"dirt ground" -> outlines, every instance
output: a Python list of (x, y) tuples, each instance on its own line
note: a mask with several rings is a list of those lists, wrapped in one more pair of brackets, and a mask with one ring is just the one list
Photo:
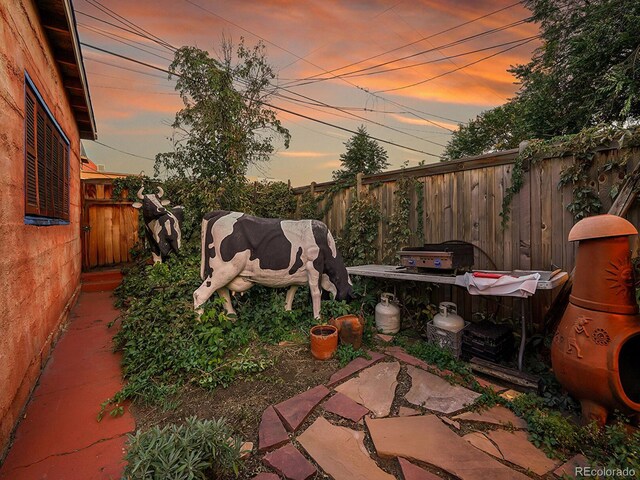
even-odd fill
[[(318, 361), (311, 356), (308, 345), (296, 345), (266, 347), (274, 360), (274, 366), (258, 374), (236, 381), (227, 388), (219, 388), (213, 391), (207, 391), (191, 385), (186, 385), (175, 399), (181, 403), (175, 410), (165, 411), (158, 407), (142, 406), (133, 406), (132, 411), (136, 420), (137, 428), (144, 430), (154, 425), (164, 425), (168, 423), (182, 423), (186, 417), (195, 415), (200, 418), (225, 417), (243, 440), (254, 442), (254, 453), (246, 459), (240, 472), (239, 479), (251, 479), (260, 472), (269, 471), (261, 462), (262, 455), (256, 453), (258, 438), (258, 429), (263, 411), (269, 406), (283, 401), (320, 384), (326, 383), (331, 375), (340, 368), (338, 360)], [(333, 423), (357, 430), (365, 432), (365, 444), (379, 467), (398, 478), (402, 478), (397, 461), (379, 458), (363, 423), (355, 423), (337, 416), (316, 409), (300, 428), (298, 432), (302, 432), (322, 414)], [(400, 400), (411, 387), (411, 379), (403, 365), (398, 378), (397, 396), (391, 410), (393, 416), (402, 405), (424, 410), (408, 403), (404, 399)], [(431, 466), (421, 465), (426, 469), (446, 479), (451, 478), (449, 474)], [(318, 479), (330, 478), (319, 471), (313, 478)]]

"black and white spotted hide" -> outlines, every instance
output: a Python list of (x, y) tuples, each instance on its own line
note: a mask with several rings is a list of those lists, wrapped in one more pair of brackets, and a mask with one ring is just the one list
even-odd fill
[(235, 313), (232, 306), (229, 291), (244, 292), (256, 284), (274, 287), (290, 287), (286, 297), (285, 309), (290, 311), (297, 286), (308, 284), (310, 288), (315, 319), (320, 317), (321, 291), (328, 291), (338, 300), (352, 300), (353, 294), (350, 280), (341, 256), (337, 250), (333, 237), (324, 223), (314, 220), (292, 220), (266, 219), (231, 211), (215, 211), (206, 215), (202, 222), (202, 237), (201, 277), (204, 283), (194, 292), (194, 308), (198, 311), (216, 290), (224, 299), (227, 313)]
[(145, 235), (150, 246), (154, 263), (163, 262), (172, 253), (177, 253), (181, 247), (182, 237), (181, 231), (184, 215), (183, 206), (176, 206), (170, 209), (166, 208), (170, 201), (161, 199), (164, 193), (162, 188), (158, 186), (158, 194), (143, 194), (144, 186), (138, 192), (137, 196), (142, 202), (135, 202), (132, 206), (137, 209), (142, 208), (143, 217), (145, 226)]

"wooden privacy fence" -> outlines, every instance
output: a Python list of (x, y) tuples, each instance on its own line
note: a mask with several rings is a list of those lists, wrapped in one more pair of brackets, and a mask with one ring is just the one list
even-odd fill
[[(382, 217), (378, 227), (377, 247), (380, 261), (384, 243), (388, 232), (388, 220), (392, 215), (397, 181), (403, 175), (415, 178), (421, 185), (424, 200), (423, 219), (425, 243), (437, 243), (452, 240), (462, 240), (476, 244), (475, 268), (505, 270), (522, 269), (550, 270), (553, 266), (569, 271), (574, 267), (575, 245), (567, 241), (568, 234), (576, 220), (566, 207), (573, 199), (571, 185), (558, 188), (561, 172), (574, 161), (572, 156), (540, 159), (524, 175), (524, 186), (513, 198), (510, 217), (503, 229), (500, 214), (505, 193), (512, 182), (512, 174), (518, 149), (497, 153), (366, 176), (362, 177), (362, 188), (367, 189), (379, 205)], [(603, 206), (601, 212), (606, 212), (612, 204), (611, 191), (613, 186), (620, 183), (627, 171), (631, 171), (640, 160), (640, 149), (630, 150), (626, 167), (607, 171), (602, 167), (620, 158), (621, 151), (612, 148), (599, 150), (592, 165), (592, 187), (597, 191)], [(349, 207), (356, 197), (356, 186), (336, 192), (332, 200), (324, 198), (320, 204), (322, 209), (331, 201), (324, 219), (331, 231), (339, 236), (344, 227)], [(299, 197), (312, 188), (316, 196), (332, 188), (333, 181), (293, 189)], [(418, 224), (417, 194), (412, 188), (410, 227), (414, 232)], [(640, 210), (635, 204), (626, 217), (635, 225), (640, 225)], [(417, 235), (412, 240), (417, 243)]]
[(113, 179), (82, 179), (83, 212), (82, 227), (83, 251), (83, 270), (92, 268), (123, 263), (131, 260), (130, 251), (137, 241), (138, 237), (138, 211), (131, 206), (133, 202), (126, 200), (126, 191), (118, 198), (113, 198)]

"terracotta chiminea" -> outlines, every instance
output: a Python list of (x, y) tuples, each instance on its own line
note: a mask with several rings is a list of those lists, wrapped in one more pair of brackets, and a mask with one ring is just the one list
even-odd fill
[(638, 233), (635, 227), (623, 218), (613, 215), (601, 215), (583, 219), (574, 226), (569, 234), (569, 241), (579, 241), (573, 286), (569, 304), (555, 333), (551, 351), (552, 363), (555, 375), (564, 388), (581, 403), (584, 423), (594, 420), (601, 425), (605, 424), (609, 413), (618, 410), (628, 415), (637, 416), (640, 411), (640, 319), (636, 300), (628, 237)]

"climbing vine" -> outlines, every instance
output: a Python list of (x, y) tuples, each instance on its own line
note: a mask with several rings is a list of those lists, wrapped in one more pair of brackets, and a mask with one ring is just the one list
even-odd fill
[(346, 214), (346, 222), (343, 230), (337, 241), (339, 249), (348, 265), (362, 265), (376, 262), (377, 258), (377, 253), (376, 242), (378, 234), (378, 226), (381, 216), (379, 207), (374, 196), (368, 193), (363, 193), (361, 198), (353, 201)]
[[(572, 200), (567, 207), (577, 220), (598, 213), (602, 206), (598, 194), (592, 185), (591, 172), (598, 149), (602, 147), (614, 147), (624, 152), (620, 159), (605, 164), (600, 171), (623, 168), (626, 164), (630, 148), (640, 146), (640, 126), (625, 128), (614, 126), (599, 125), (582, 131), (576, 134), (559, 137), (548, 140), (532, 140), (517, 156), (512, 173), (512, 185), (505, 191), (501, 214), (503, 229), (509, 220), (513, 198), (521, 189), (524, 183), (524, 174), (531, 166), (545, 158), (559, 158), (572, 155), (574, 161), (561, 172), (558, 188), (568, 185), (572, 186)], [(617, 195), (617, 185), (611, 191), (612, 196)]]
[(414, 179), (403, 175), (396, 181), (396, 189), (394, 193), (394, 207), (393, 212), (388, 222), (389, 229), (385, 244), (384, 261), (391, 262), (396, 259), (398, 250), (403, 247), (409, 245), (412, 233), (409, 224), (411, 209), (411, 191), (414, 187)]

